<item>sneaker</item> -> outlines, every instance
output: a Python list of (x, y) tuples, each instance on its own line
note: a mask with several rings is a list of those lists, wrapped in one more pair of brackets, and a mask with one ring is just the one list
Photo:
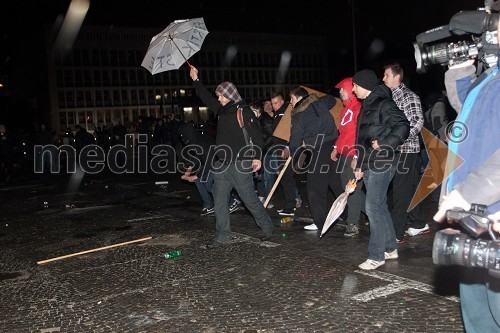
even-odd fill
[(294, 216), (295, 214), (294, 210), (290, 211), (279, 210), (279, 212), (278, 210), (279, 215), (284, 216)]
[(396, 239), (396, 240), (398, 244), (402, 244), (406, 242), (407, 241), (403, 238), (401, 239)]
[(206, 244), (205, 247), (205, 249), (214, 249), (223, 248), (229, 246), (231, 244), (230, 242), (226, 243), (215, 242), (214, 240), (214, 242)]
[(366, 261), (359, 265), (358, 266), (360, 269), (365, 270), (373, 270), (385, 264), (385, 260), (379, 261), (368, 259)]
[(408, 235), (413, 237), (414, 236), (426, 234), (430, 233), (430, 229), (428, 224), (427, 223), (424, 227), (419, 229), (410, 227), (406, 232)]
[(236, 200), (234, 200), (231, 204), (229, 210), (230, 214), (231, 214), (240, 209), (240, 202)]
[(349, 237), (353, 237), (359, 234), (359, 230), (358, 226), (354, 225), (348, 225), (344, 234), (344, 236)]
[(318, 228), (315, 224), (311, 224), (304, 227), (305, 230), (309, 230), (313, 231), (318, 230)]
[(302, 199), (300, 198), (296, 198), (296, 203), (295, 208), (300, 208), (302, 204)]
[(214, 207), (210, 208), (203, 208), (200, 214), (200, 216), (202, 216), (212, 214), (214, 213)]
[(390, 252), (384, 252), (384, 256), (385, 260), (398, 259), (398, 252), (396, 248), (395, 250), (394, 250)]
[[(282, 209), (277, 209), (277, 212), (280, 213), (284, 212), (286, 210)], [(297, 210), (295, 209), (297, 208), (293, 208), (293, 211)]]

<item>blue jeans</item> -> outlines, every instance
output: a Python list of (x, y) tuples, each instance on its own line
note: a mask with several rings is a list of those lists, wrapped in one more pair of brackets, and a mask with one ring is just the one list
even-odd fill
[(366, 189), (366, 194), (365, 209), (369, 220), (370, 230), (370, 236), (368, 248), (368, 259), (379, 261), (384, 261), (384, 252), (389, 252), (394, 250), (397, 246), (396, 237), (392, 220), (387, 205), (387, 193), (389, 185), (396, 171), (396, 166), (390, 166), (387, 170), (383, 171), (377, 170), (365, 170), (363, 177)]
[(461, 267), (460, 284), (460, 295), (462, 314), (464, 324), (466, 332), (471, 333), (494, 332), (500, 332), (500, 279), (490, 276), (486, 270), (478, 268)]
[(274, 224), (258, 197), (254, 190), (254, 186), (251, 165), (248, 161), (240, 161), (230, 164), (215, 163), (216, 171), (214, 177), (214, 186), (213, 191), (215, 206), (214, 210), (216, 222), (216, 231), (215, 242), (220, 243), (229, 243), (231, 240), (230, 218), (228, 197), (234, 187), (245, 206), (250, 212), (254, 218), (257, 224), (262, 230), (262, 236), (270, 236), (274, 229)]
[(203, 208), (210, 208), (214, 207), (213, 193), (214, 177), (212, 172), (209, 172), (206, 181), (201, 181), (200, 178), (196, 179), (195, 184), (201, 199)]

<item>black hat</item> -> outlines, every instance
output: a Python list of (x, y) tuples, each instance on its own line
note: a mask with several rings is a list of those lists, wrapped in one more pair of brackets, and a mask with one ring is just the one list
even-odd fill
[(372, 91), (374, 87), (378, 84), (378, 79), (374, 71), (369, 69), (365, 69), (357, 72), (353, 77), (353, 83), (357, 85), (370, 91)]

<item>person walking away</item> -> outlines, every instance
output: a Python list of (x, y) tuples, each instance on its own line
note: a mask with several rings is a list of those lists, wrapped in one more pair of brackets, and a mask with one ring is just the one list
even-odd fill
[(404, 74), (403, 69), (399, 63), (392, 63), (384, 66), (383, 83), (392, 90), (392, 97), (399, 109), (402, 110), (410, 123), (410, 132), (409, 136), (402, 145), (398, 148), (400, 152), (396, 172), (394, 176), (392, 189), (393, 193), (393, 206), (391, 214), (398, 243), (404, 242), (405, 230), (407, 222), (410, 226), (406, 232), (410, 236), (415, 236), (430, 233), (429, 225), (426, 222), (420, 205), (416, 205), (412, 210), (408, 212), (409, 206), (417, 188), (420, 177), (420, 150), (419, 135), (424, 123), (424, 120), (420, 98), (403, 83)]
[(334, 142), (337, 137), (338, 133), (333, 117), (329, 110), (335, 105), (336, 101), (335, 97), (328, 95), (319, 98), (316, 94), (309, 95), (306, 89), (302, 87), (298, 87), (291, 90), (290, 95), (290, 99), (292, 106), (291, 131), (289, 145), (289, 153), (292, 157), (301, 152), (299, 149), (304, 143), (311, 152), (311, 156), (307, 171), (307, 196), (310, 210), (314, 223), (305, 227), (306, 230), (321, 230), (325, 222), (329, 210), (328, 199), (329, 177), (336, 171), (330, 156)]
[(366, 189), (365, 209), (369, 220), (370, 236), (368, 247), (368, 259), (357, 267), (366, 270), (373, 270), (385, 264), (385, 260), (398, 258), (396, 237), (392, 220), (387, 205), (387, 193), (389, 185), (395, 174), (399, 151), (395, 149), (409, 137), (410, 125), (408, 120), (392, 99), (391, 91), (386, 85), (378, 85), (377, 76), (373, 70), (364, 69), (357, 72), (353, 77), (353, 91), (359, 100), (363, 100), (360, 115), (358, 120), (356, 140), (357, 156), (354, 174), (357, 179), (363, 178)]
[[(355, 178), (352, 166), (356, 156), (355, 144), (356, 136), (357, 121), (361, 108), (361, 103), (352, 92), (353, 85), (352, 78), (348, 77), (340, 81), (335, 87), (339, 90), (339, 94), (343, 104), (343, 108), (341, 115), (340, 125), (338, 129), (339, 135), (331, 153), (331, 160), (336, 161), (340, 169), (342, 186), (344, 186), (351, 180)], [(347, 227), (344, 236), (348, 237), (352, 237), (359, 234), (359, 222), (361, 211), (364, 211), (365, 195), (362, 189), (363, 184), (363, 180), (359, 179), (354, 192), (350, 194), (347, 204)]]
[[(264, 241), (271, 239), (274, 228), (273, 222), (254, 191), (252, 173), (260, 169), (261, 165), (259, 149), (253, 149), (247, 145), (242, 127), (246, 129), (254, 144), (261, 148), (262, 144), (261, 138), (262, 133), (254, 114), (244, 102), (234, 84), (230, 82), (223, 82), (217, 86), (215, 91), (217, 98), (216, 100), (199, 79), (197, 67), (191, 66), (190, 73), (197, 94), (206, 106), (216, 112), (218, 119), (216, 139), (216, 156), (218, 160), (214, 164), (214, 210), (216, 222), (216, 233), (214, 242), (207, 245), (207, 248), (213, 248), (229, 244), (231, 239), (230, 219), (228, 197), (234, 187), (238, 194), (262, 231), (260, 239)], [(242, 111), (242, 124), (240, 125), (238, 114), (240, 107)]]

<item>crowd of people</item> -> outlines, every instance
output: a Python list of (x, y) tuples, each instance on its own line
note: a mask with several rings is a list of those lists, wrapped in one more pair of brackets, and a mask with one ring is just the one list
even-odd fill
[[(269, 240), (275, 228), (259, 197), (273, 194), (268, 188), (275, 188), (275, 178), (269, 176), (280, 173), (279, 182), (283, 189), (283, 207), (277, 211), (283, 215), (294, 215), (293, 199), (297, 191), (293, 174), (299, 169), (307, 173), (307, 198), (314, 223), (305, 230), (322, 230), (329, 205), (327, 193), (330, 186), (336, 196), (333, 178), (339, 179), (342, 185), (355, 178), (357, 187), (349, 196), (346, 236), (351, 237), (359, 234), (359, 222), (361, 211), (367, 215), (370, 231), (367, 260), (357, 266), (363, 270), (374, 270), (385, 264), (385, 260), (395, 260), (399, 258), (397, 247), (407, 236), (412, 237), (429, 233), (430, 229), (419, 204), (409, 209), (424, 169), (428, 164), (434, 178), (428, 189), (436, 189), (445, 179), (435, 221), (442, 222), (448, 209), (459, 207), (468, 211), (478, 200), (488, 206), (489, 217), (493, 223), (490, 232), (500, 232), (498, 184), (499, 175), (498, 98), (498, 64), (489, 68), (476, 78), (478, 72), (472, 60), (463, 63), (451, 63), (445, 77), (447, 88), (422, 103), (420, 97), (404, 83), (404, 71), (399, 63), (390, 63), (384, 66), (381, 80), (372, 69), (363, 69), (336, 84), (343, 105), (340, 123), (336, 124), (330, 110), (338, 102), (332, 95), (318, 96), (301, 87), (290, 90), (288, 102), (281, 93), (276, 93), (267, 101), (246, 104), (232, 82), (222, 82), (216, 89), (214, 98), (201, 82), (197, 68), (191, 67), (190, 74), (199, 97), (211, 109), (215, 111), (219, 121), (215, 147), (224, 147), (228, 150), (204, 161), (214, 166), (213, 191), (216, 235), (213, 243), (208, 244), (207, 249), (230, 245), (230, 218), (228, 212), (228, 194), (235, 188), (262, 231), (261, 240)], [(460, 287), (462, 311), (465, 329), (469, 332), (492, 332), (500, 330), (500, 281), (498, 272), (481, 267), (461, 267)], [(444, 163), (434, 151), (437, 147), (423, 147), (422, 131), (423, 126), (453, 152)], [(292, 109), (289, 141), (273, 135), (289, 104)], [(466, 125), (470, 137), (461, 141), (451, 140), (450, 123), (456, 118)], [(252, 178), (263, 166), (263, 186), (256, 185)], [(461, 156), (465, 161), (459, 169), (444, 170), (445, 166), (453, 169), (455, 156)], [(308, 164), (304, 169), (294, 167), (306, 151)], [(392, 206), (388, 204), (388, 191), (392, 184)], [(250, 154), (242, 153), (245, 148), (260, 148), (251, 150)], [(500, 36), (500, 24), (496, 35)]]
[[(499, 127), (500, 83), (497, 64), (479, 75), (473, 60), (451, 65), (445, 76), (445, 88), (422, 99), (406, 84), (403, 67), (395, 62), (386, 64), (380, 77), (371, 69), (360, 70), (334, 84), (340, 98), (328, 94), (320, 96), (300, 86), (287, 93), (275, 92), (266, 100), (247, 103), (232, 82), (221, 82), (213, 93), (205, 87), (198, 69), (191, 65), (190, 73), (197, 96), (216, 115), (216, 131), (198, 131), (192, 123), (186, 123), (174, 116), (163, 119), (138, 117), (134, 133), (147, 135), (151, 146), (162, 144), (173, 146), (178, 153), (184, 149), (193, 150), (187, 155), (197, 157), (182, 162), (181, 179), (194, 183), (202, 201), (201, 215), (215, 215), (215, 238), (206, 248), (226, 247), (231, 244), (230, 215), (240, 203), (250, 212), (261, 231), (260, 241), (272, 240), (275, 227), (268, 210), (274, 208), (279, 215), (293, 217), (304, 200), (296, 185), (296, 174), (305, 173), (307, 187), (306, 196), (313, 223), (304, 227), (305, 231), (322, 231), (331, 204), (329, 190), (337, 197), (349, 181), (356, 180), (356, 188), (348, 197), (345, 237), (358, 236), (361, 213), (366, 214), (370, 232), (366, 260), (357, 266), (362, 270), (374, 270), (384, 265), (386, 261), (399, 259), (398, 246), (408, 238), (430, 233), (430, 227), (419, 204), (409, 209), (425, 167), (432, 169), (433, 181), (427, 189), (437, 189), (444, 179), (438, 210), (433, 219), (443, 223), (448, 209), (459, 207), (468, 211), (475, 202), (487, 205), (492, 221), (499, 222)], [(500, 278), (483, 268), (463, 267), (460, 286), (464, 323), (468, 332), (500, 332)], [(106, 150), (117, 144), (125, 144), (126, 128), (116, 118), (111, 129), (97, 127), (93, 135), (79, 125), (67, 130), (60, 143), (72, 145), (77, 151), (88, 145), (97, 144)], [(12, 168), (11, 145), (6, 127), (0, 123), (0, 177), (7, 182)], [(424, 147), (421, 131), (424, 127), (452, 151), (447, 161), (440, 160), (435, 147)], [(456, 141), (450, 139), (449, 125), (455, 118), (467, 127), (469, 135), (466, 140)], [(36, 134), (36, 144), (49, 145), (58, 143), (53, 131), (42, 124)], [(280, 123), (288, 116), (292, 119), (287, 131), (288, 139), (275, 135)], [(338, 123), (331, 111), (338, 103), (342, 104)], [(456, 155), (464, 160), (457, 170), (445, 170), (445, 166), (454, 168)], [(282, 191), (281, 207), (273, 196), (278, 185)], [(51, 161), (42, 157), (40, 161), (48, 171)], [(491, 229), (500, 232), (498, 222)], [(392, 187), (392, 203), (387, 201)]]

